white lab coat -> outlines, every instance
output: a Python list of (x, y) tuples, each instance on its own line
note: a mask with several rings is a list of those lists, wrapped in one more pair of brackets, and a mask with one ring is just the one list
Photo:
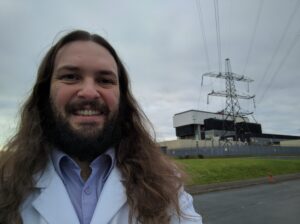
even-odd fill
[[(20, 208), (21, 215), (23, 220), (23, 224), (80, 224), (77, 215), (64, 185), (54, 168), (52, 162), (49, 163), (46, 169), (38, 179), (34, 191), (25, 201)], [(114, 167), (111, 172), (103, 188), (93, 215), (91, 222), (91, 224), (127, 224), (128, 222), (129, 206), (128, 206), (125, 189), (121, 182), (122, 178), (120, 172), (117, 167)], [(201, 217), (194, 210), (192, 202), (192, 197), (183, 190), (180, 194), (180, 206), (185, 215), (189, 215), (189, 218), (182, 218), (179, 220), (175, 213), (170, 223), (181, 223), (183, 224), (202, 223)]]

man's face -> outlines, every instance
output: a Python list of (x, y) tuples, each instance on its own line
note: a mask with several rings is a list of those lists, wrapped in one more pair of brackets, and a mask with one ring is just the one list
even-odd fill
[(110, 53), (103, 47), (98, 44), (91, 41), (74, 41), (62, 47), (58, 52), (55, 59), (54, 68), (51, 80), (50, 93), (50, 97), (52, 105), (52, 110), (62, 119), (65, 121), (73, 132), (83, 137), (97, 137), (102, 131), (106, 124), (110, 122), (112, 118), (117, 116), (118, 111), (120, 94), (119, 87), (118, 70), (116, 62)]

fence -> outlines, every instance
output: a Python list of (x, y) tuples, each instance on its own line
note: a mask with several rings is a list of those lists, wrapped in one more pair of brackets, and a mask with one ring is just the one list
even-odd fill
[(191, 156), (208, 157), (215, 157), (238, 156), (257, 156), (280, 155), (296, 155), (300, 156), (300, 147), (293, 147), (271, 146), (242, 146), (234, 145), (236, 146), (222, 147), (209, 147), (193, 148), (171, 149), (162, 149), (163, 152), (173, 157), (187, 157)]

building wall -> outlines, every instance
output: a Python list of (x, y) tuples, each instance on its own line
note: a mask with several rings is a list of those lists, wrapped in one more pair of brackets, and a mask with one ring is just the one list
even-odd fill
[[(194, 149), (198, 148), (217, 147), (224, 145), (224, 143), (223, 141), (219, 141), (219, 138), (217, 137), (212, 137), (211, 139), (207, 140), (197, 140), (199, 141), (192, 139), (180, 139), (168, 141), (165, 141), (159, 142), (160, 147), (167, 149), (180, 149), (185, 148)], [(237, 143), (233, 143), (235, 144), (244, 145), (244, 143), (239, 142)]]
[(300, 147), (300, 140), (285, 140), (287, 141), (282, 141), (280, 142), (280, 146), (287, 146), (296, 147)]
[(235, 134), (235, 132), (233, 131), (216, 130), (215, 130), (207, 130), (209, 131), (205, 131), (205, 138), (208, 139), (212, 139), (214, 137), (220, 137), (224, 135), (224, 134), (229, 135), (230, 135), (234, 136)]
[[(173, 127), (178, 127), (187, 125), (192, 124), (199, 124), (203, 125), (204, 124), (204, 120), (210, 118), (221, 119), (221, 120), (225, 118), (225, 115), (209, 112), (194, 110), (189, 110), (191, 111), (186, 111), (181, 113), (175, 114), (173, 117)], [(241, 122), (245, 120), (245, 121), (249, 122), (249, 119), (247, 118), (237, 118), (237, 122)], [(231, 116), (230, 118), (229, 116), (229, 120), (232, 120)]]
[(213, 113), (198, 111), (194, 110), (190, 110), (190, 111), (183, 112), (178, 114), (175, 114), (173, 118), (173, 126), (176, 127), (182, 126), (190, 124), (204, 124), (204, 120), (208, 118), (215, 118), (222, 119), (218, 117), (223, 117), (221, 116)]
[(188, 148), (192, 148), (203, 147), (208, 146), (206, 147), (211, 147), (212, 145), (211, 141), (198, 141), (191, 139), (177, 139), (179, 140), (175, 140), (159, 142), (159, 145), (162, 147), (166, 147), (167, 149), (171, 149)]

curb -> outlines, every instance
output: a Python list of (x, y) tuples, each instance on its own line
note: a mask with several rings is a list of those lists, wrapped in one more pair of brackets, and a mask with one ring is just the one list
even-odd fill
[(185, 190), (189, 193), (193, 195), (206, 193), (210, 192), (227, 190), (232, 189), (245, 187), (262, 184), (272, 184), (285, 181), (297, 179), (300, 179), (300, 173), (294, 173), (296, 174), (292, 174), (273, 176), (268, 176), (260, 178), (252, 179), (248, 180), (236, 181), (220, 183), (213, 184), (201, 185), (185, 186)]

